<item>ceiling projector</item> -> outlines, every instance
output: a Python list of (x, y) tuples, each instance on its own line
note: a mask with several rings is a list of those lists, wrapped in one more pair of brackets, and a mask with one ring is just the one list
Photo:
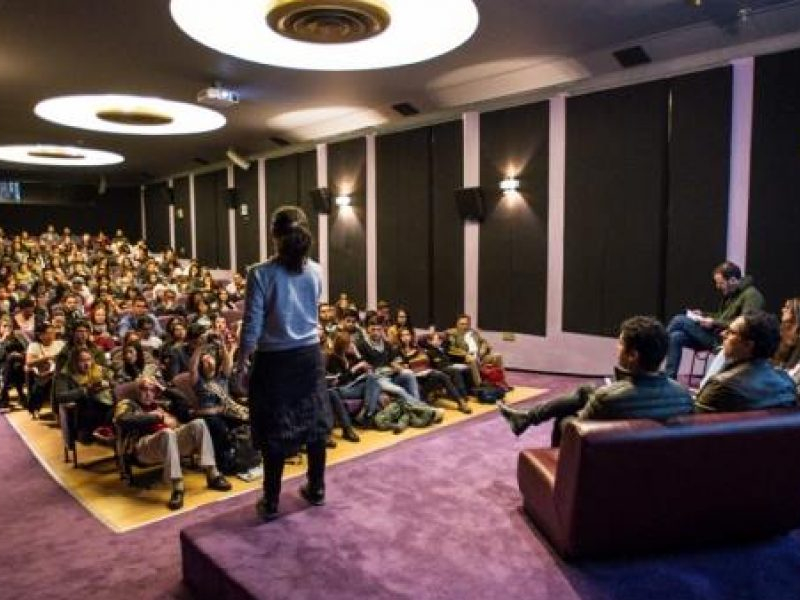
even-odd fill
[(209, 106), (222, 109), (231, 107), (239, 103), (239, 93), (216, 85), (205, 89), (198, 92), (197, 99), (198, 103)]

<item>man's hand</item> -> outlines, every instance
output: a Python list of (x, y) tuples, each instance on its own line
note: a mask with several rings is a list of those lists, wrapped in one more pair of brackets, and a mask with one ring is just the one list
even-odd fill
[(701, 317), (697, 322), (705, 329), (712, 329), (714, 326), (714, 319), (710, 317)]

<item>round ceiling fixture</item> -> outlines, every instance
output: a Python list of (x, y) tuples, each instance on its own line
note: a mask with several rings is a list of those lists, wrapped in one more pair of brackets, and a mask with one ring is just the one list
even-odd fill
[(375, 0), (280, 0), (272, 3), (266, 15), (266, 22), (273, 31), (287, 38), (304, 42), (327, 44), (334, 44), (356, 42), (371, 38), (383, 32), (389, 25), (391, 18), (385, 3)]
[(110, 94), (108, 95), (82, 95), (57, 97), (44, 100), (35, 105), (34, 112), (41, 118), (63, 125), (84, 129), (114, 133), (141, 135), (168, 135), (198, 133), (214, 130), (225, 125), (226, 120), (223, 115), (213, 110), (191, 104), (166, 100), (160, 98)]
[(67, 146), (39, 144), (28, 144), (24, 145), (6, 145), (0, 146), (0, 161), (4, 161), (36, 165), (61, 166), (72, 166), (76, 167), (109, 165), (123, 162), (124, 158), (116, 153), (100, 150)]
[(236, 2), (221, 0), (171, 0), (170, 8), (173, 19), (186, 34), (201, 43), (223, 53), (254, 62), (288, 68), (315, 70), (362, 70), (384, 68), (420, 62), (444, 54), (465, 42), (476, 30), (479, 18), (473, 0), (289, 0), (240, 0)]

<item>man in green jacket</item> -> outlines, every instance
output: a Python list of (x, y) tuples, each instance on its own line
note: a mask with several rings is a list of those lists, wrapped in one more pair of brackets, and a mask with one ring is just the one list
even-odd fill
[(753, 284), (752, 278), (748, 276), (742, 277), (741, 269), (734, 263), (726, 261), (716, 267), (713, 272), (714, 285), (723, 296), (717, 312), (705, 313), (695, 310), (689, 310), (684, 314), (675, 316), (668, 325), (669, 344), (665, 367), (666, 374), (673, 379), (677, 378), (683, 348), (687, 347), (696, 350), (712, 350), (722, 344), (721, 334), (733, 320), (745, 313), (763, 309), (764, 297)]
[(674, 416), (693, 412), (693, 402), (688, 390), (658, 371), (667, 349), (667, 334), (662, 324), (652, 317), (638, 316), (625, 321), (621, 324), (618, 346), (618, 364), (615, 370), (617, 380), (600, 387), (581, 386), (573, 394), (536, 404), (526, 412), (510, 408), (501, 401), (497, 403), (500, 412), (508, 422), (514, 434), (519, 435), (529, 427), (555, 418), (551, 442), (554, 447), (559, 446), (563, 421), (568, 418), (587, 420), (610, 420), (640, 418), (664, 420)]

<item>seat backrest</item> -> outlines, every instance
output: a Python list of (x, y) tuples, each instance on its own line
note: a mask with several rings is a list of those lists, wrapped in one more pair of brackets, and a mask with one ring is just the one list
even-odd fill
[(119, 383), (115, 385), (113, 392), (115, 400), (118, 401), (124, 399), (128, 399), (138, 401), (139, 397), (138, 381), (130, 381), (132, 382)]
[(192, 408), (197, 409), (199, 406), (199, 402), (191, 382), (191, 377), (189, 372), (178, 373), (173, 379), (172, 382), (185, 397), (190, 404)]
[(699, 541), (777, 533), (800, 526), (800, 410), (776, 409), (746, 413), (695, 415), (678, 418), (665, 425), (645, 420), (606, 422), (575, 421), (567, 425), (561, 447), (556, 480), (555, 506), (567, 528), (569, 543), (581, 553), (600, 547), (607, 552), (614, 543), (627, 550), (638, 547), (667, 546), (685, 543), (687, 536)]

